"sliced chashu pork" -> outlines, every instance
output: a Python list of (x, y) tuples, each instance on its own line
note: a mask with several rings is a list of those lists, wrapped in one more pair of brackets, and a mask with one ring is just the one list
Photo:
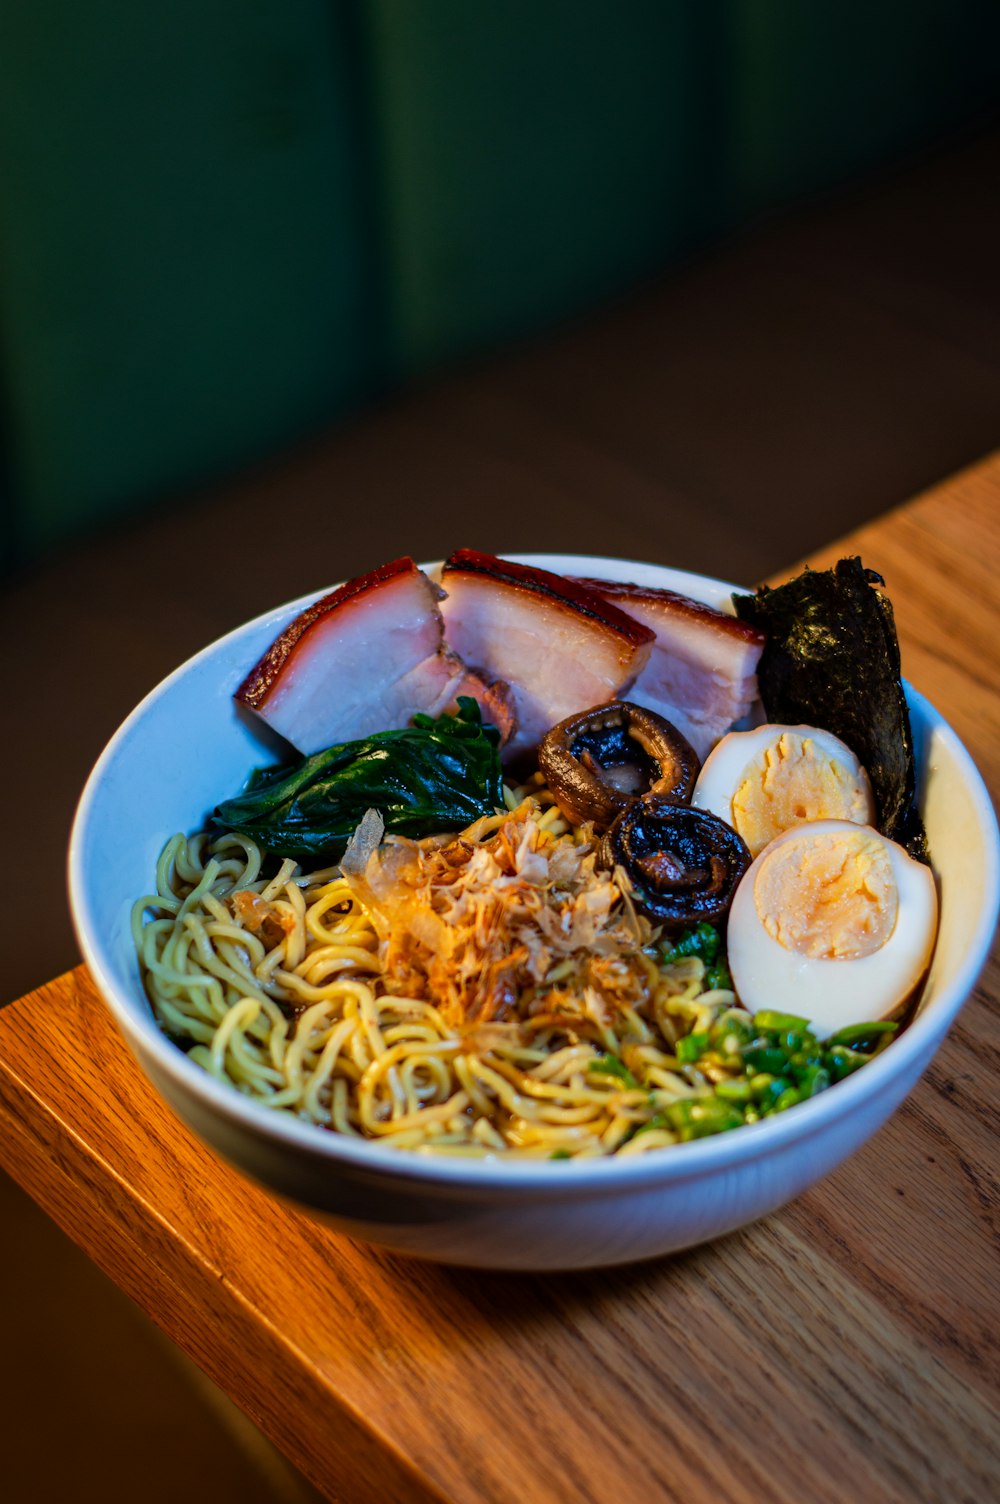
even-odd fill
[(753, 708), (758, 697), (756, 672), (765, 635), (737, 618), (669, 590), (584, 578), (579, 582), (653, 631), (656, 639), (647, 661), (628, 693), (633, 702), (657, 712), (680, 729), (703, 761), (718, 739)]
[(509, 735), (513, 713), (505, 685), (488, 685), (445, 645), (438, 589), (406, 556), (350, 581), (305, 609), (278, 637), (237, 690), (235, 699), (255, 711), (304, 755), (381, 731), (405, 727), (417, 711), (436, 716), (452, 706), (458, 694), (470, 695), (481, 703), (484, 717)]
[(487, 679), (499, 678), (509, 684), (517, 713), (517, 730), (507, 749), (511, 754), (535, 745), (554, 724), (577, 712), (619, 697), (644, 667), (655, 633), (585, 586), (549, 572), (462, 548), (445, 561), (440, 579), (446, 593), (442, 606), (449, 646)]

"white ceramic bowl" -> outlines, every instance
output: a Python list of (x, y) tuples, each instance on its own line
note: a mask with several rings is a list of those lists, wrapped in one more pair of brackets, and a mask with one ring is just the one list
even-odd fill
[[(940, 886), (940, 929), (933, 964), (917, 1018), (889, 1048), (859, 1073), (791, 1111), (721, 1136), (617, 1161), (471, 1161), (421, 1156), (344, 1138), (257, 1105), (204, 1073), (160, 1033), (145, 997), (130, 936), (130, 905), (150, 888), (158, 853), (172, 833), (197, 829), (216, 802), (239, 789), (250, 767), (269, 757), (253, 728), (235, 711), (231, 693), (281, 628), (308, 603), (304, 598), (249, 622), (189, 660), (147, 696), (111, 740), (85, 786), (73, 829), (68, 863), (71, 906), (83, 955), (126, 1040), (147, 1076), (185, 1122), (244, 1173), (319, 1214), (347, 1235), (427, 1258), (482, 1267), (540, 1270), (616, 1264), (679, 1250), (730, 1231), (773, 1210), (820, 1179), (868, 1139), (915, 1086), (976, 980), (994, 932), (1000, 891), (1000, 845), (990, 799), (968, 753), (950, 728), (922, 696), (908, 690), (920, 777), (920, 801)], [(517, 556), (558, 572), (654, 583), (727, 607), (732, 586), (651, 565), (577, 556)]]

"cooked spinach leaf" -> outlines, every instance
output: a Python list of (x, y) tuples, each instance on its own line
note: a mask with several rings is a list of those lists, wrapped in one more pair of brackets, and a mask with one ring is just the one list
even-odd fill
[(478, 704), (469, 697), (460, 697), (458, 716), (415, 716), (411, 727), (383, 732), (326, 749), (291, 766), (255, 769), (241, 794), (218, 805), (211, 818), (215, 826), (244, 833), (272, 853), (283, 856), (337, 860), (367, 809), (374, 808), (383, 816), (386, 831), (416, 837), (442, 830), (460, 828), (503, 805), (499, 752), (499, 734), (494, 727), (482, 724)]
[(768, 720), (781, 724), (805, 724), (832, 731), (854, 751), (868, 772), (875, 798), (878, 827), (883, 834), (905, 846), (914, 857), (927, 861), (926, 837), (915, 803), (915, 768), (910, 723), (900, 676), (900, 657), (891, 602), (874, 587), (885, 584), (880, 575), (864, 567), (859, 557), (841, 559), (831, 571), (808, 570), (777, 588), (760, 587), (754, 595), (734, 595), (736, 614), (768, 634), (758, 670), (761, 697)]

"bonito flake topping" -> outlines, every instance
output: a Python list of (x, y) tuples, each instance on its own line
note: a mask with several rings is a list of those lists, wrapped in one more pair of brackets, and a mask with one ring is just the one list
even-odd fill
[(637, 915), (612, 875), (595, 869), (595, 841), (584, 826), (572, 834), (554, 834), (543, 822), (545, 811), (531, 796), (506, 816), (484, 818), (455, 838), (391, 839), (373, 847), (345, 856), (344, 873), (354, 893), (369, 914), (380, 938), (379, 955), (387, 992), (433, 1003), (451, 1027), (566, 1017), (567, 1027), (582, 1013), (606, 1020), (623, 1006), (634, 1008), (649, 999), (652, 964), (642, 951), (654, 934), (647, 920)]

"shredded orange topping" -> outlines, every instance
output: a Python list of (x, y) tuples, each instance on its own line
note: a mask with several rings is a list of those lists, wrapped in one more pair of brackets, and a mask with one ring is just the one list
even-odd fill
[(380, 935), (380, 958), (387, 992), (432, 1002), (452, 1028), (521, 1021), (528, 1031), (579, 1024), (582, 1013), (606, 1024), (623, 1007), (637, 1008), (649, 999), (657, 968), (643, 950), (653, 936), (648, 921), (637, 915), (612, 875), (596, 870), (594, 837), (584, 826), (573, 834), (553, 834), (540, 820), (542, 808), (529, 797), (499, 822), (487, 819), (456, 838), (390, 839), (372, 851), (362, 869), (344, 873)]

